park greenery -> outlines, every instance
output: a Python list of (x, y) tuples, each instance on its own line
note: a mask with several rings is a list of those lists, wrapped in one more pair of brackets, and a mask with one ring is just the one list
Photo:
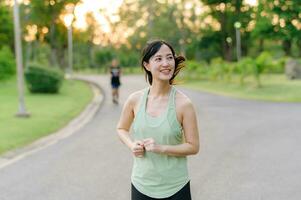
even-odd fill
[(18, 95), (15, 88), (17, 87), (15, 78), (11, 78), (4, 81), (2, 81), (0, 85), (0, 154), (13, 149), (18, 148), (31, 143), (35, 140), (54, 132), (65, 126), (67, 124), (82, 111), (91, 100), (93, 95), (91, 90), (88, 85), (79, 81), (65, 81), (59, 93), (55, 95), (51, 94), (42, 94), (40, 93), (32, 94), (27, 91), (25, 95), (27, 107), (31, 114), (31, 117), (27, 119), (13, 117), (17, 110), (16, 105), (18, 105)]
[[(239, 1), (235, 0), (142, 0), (136, 1), (124, 0), (116, 12), (110, 13), (105, 8), (100, 8), (98, 12), (106, 21), (105, 25), (99, 21), (94, 11), (84, 13), (85, 27), (77, 26), (77, 21), (81, 17), (77, 14), (84, 1), (78, 0), (52, 0), (48, 1), (32, 0), (23, 0), (20, 6), (24, 61), (26, 71), (30, 70), (33, 64), (42, 70), (48, 68), (47, 74), (52, 74), (51, 70), (56, 68), (66, 73), (68, 64), (67, 26), (64, 19), (69, 15), (75, 16), (72, 23), (73, 33), (73, 70), (80, 72), (89, 71), (106, 73), (111, 60), (116, 56), (125, 72), (136, 72), (139, 65), (139, 58), (142, 48), (148, 40), (158, 38), (167, 40), (174, 46), (177, 52), (187, 58), (187, 68), (185, 72), (185, 79), (194, 80), (205, 80), (213, 83), (221, 81), (231, 82), (234, 77), (239, 77), (238, 86), (250, 85), (260, 88), (264, 87), (261, 78), (262, 74), (284, 74), (287, 60), (293, 58), (299, 60), (301, 55), (301, 6), (299, 0), (262, 0), (258, 1), (246, 0)], [(0, 80), (4, 80), (15, 74), (14, 48), (13, 39), (12, 7), (11, 0), (7, 0), (0, 3), (0, 70)], [(237, 46), (237, 29), (240, 35), (241, 47)], [(30, 89), (32, 80), (27, 73), (27, 81)], [(249, 77), (253, 77), (251, 83), (244, 81)], [(236, 22), (240, 22), (240, 27), (233, 27)], [(241, 52), (242, 59), (237, 52)]]
[[(76, 17), (73, 22), (73, 37), (74, 69), (78, 71), (90, 69), (95, 69), (99, 71), (105, 71), (113, 57), (118, 57), (122, 67), (139, 67), (139, 58), (142, 47), (149, 39), (161, 38), (170, 42), (180, 54), (184, 55), (193, 63), (202, 63), (207, 66), (206, 70), (210, 72), (212, 77), (217, 76), (227, 77), (233, 71), (241, 74), (241, 84), (243, 84), (245, 76), (251, 73), (256, 77), (256, 84), (260, 86), (260, 74), (265, 71), (281, 73), (284, 71), (285, 58), (301, 56), (301, 20), (300, 12), (301, 8), (299, 0), (278, 0), (270, 1), (264, 0), (258, 1), (256, 5), (247, 0), (240, 1), (232, 0), (162, 0), (153, 1), (143, 0), (138, 1), (124, 0), (118, 10), (113, 15), (108, 13), (104, 8), (98, 11), (107, 21), (109, 32), (100, 24), (93, 12), (87, 12), (85, 16), (86, 28), (76, 27)], [(63, 19), (71, 11), (77, 17), (75, 10), (83, 3), (79, 0), (50, 1), (30, 0), (25, 0), (20, 8), (23, 36), (23, 48), (25, 68), (32, 62), (42, 66), (58, 66), (64, 72), (68, 66), (67, 51), (67, 29)], [(0, 31), (0, 63), (1, 79), (15, 72), (13, 57), (8, 55), (7, 60), (5, 55), (13, 52), (13, 38), (12, 7), (9, 0), (0, 2), (0, 20), (1, 24)], [(243, 59), (237, 63), (237, 54), (234, 22), (240, 22), (241, 48)], [(206, 69), (201, 67), (197, 70), (201, 73)], [(272, 63), (275, 59), (280, 61), (276, 64)], [(271, 61), (265, 61), (266, 56)], [(273, 66), (277, 68), (270, 71)]]
[[(158, 38), (166, 40), (174, 46), (178, 54), (184, 55), (187, 59), (186, 66), (179, 75), (179, 82), (188, 87), (241, 98), (293, 102), (301, 102), (301, 80), (290, 80), (285, 77), (285, 65), (289, 59), (299, 60), (301, 66), (301, 7), (300, 0), (146, 0), (123, 0), (117, 11), (110, 13), (108, 9), (100, 8), (97, 12), (91, 10), (84, 13), (84, 26), (78, 26), (77, 22), (81, 17), (78, 13), (86, 0), (23, 0), (20, 4), (21, 27), (25, 77), (27, 89), (25, 97), (28, 109), (32, 115), (28, 120), (13, 117), (17, 110), (16, 67), (14, 44), (13, 9), (12, 0), (0, 0), (0, 7), (0, 154), (8, 150), (25, 145), (64, 126), (71, 119), (79, 113), (92, 98), (92, 94), (87, 85), (76, 81), (68, 81), (63, 79), (63, 74), (68, 71), (68, 45), (66, 17), (71, 15), (75, 17), (72, 22), (73, 40), (73, 70), (78, 73), (108, 73), (108, 68), (112, 59), (117, 58), (123, 68), (124, 74), (141, 72), (139, 59), (143, 47), (147, 41)], [(241, 47), (237, 47), (238, 31), (240, 35)], [(233, 27), (238, 21), (241, 27)]]
[(25, 71), (25, 76), (28, 88), (31, 93), (58, 93), (62, 83), (64, 77), (62, 72), (58, 69), (47, 67), (41, 67), (37, 64), (31, 63), (32, 64), (28, 65)]

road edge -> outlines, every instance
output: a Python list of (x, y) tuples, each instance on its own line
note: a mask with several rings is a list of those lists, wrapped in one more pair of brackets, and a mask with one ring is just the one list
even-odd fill
[(39, 139), (28, 145), (14, 150), (9, 151), (0, 156), (0, 170), (5, 167), (15, 162), (35, 153), (52, 145), (57, 143), (59, 141), (72, 135), (87, 124), (87, 123), (91, 121), (95, 115), (100, 109), (104, 103), (105, 95), (104, 91), (100, 84), (87, 78), (84, 76), (73, 76), (71, 79), (85, 82), (90, 85), (93, 92), (94, 96), (92, 100), (80, 114), (71, 120), (68, 124), (57, 131)]

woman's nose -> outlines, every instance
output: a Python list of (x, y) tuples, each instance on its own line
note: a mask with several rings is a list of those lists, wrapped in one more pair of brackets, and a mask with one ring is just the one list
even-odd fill
[(162, 65), (165, 66), (169, 66), (169, 61), (167, 59), (163, 59), (163, 61)]

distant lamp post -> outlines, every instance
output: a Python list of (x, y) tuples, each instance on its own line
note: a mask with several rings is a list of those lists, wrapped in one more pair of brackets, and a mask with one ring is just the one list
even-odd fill
[(73, 70), (73, 51), (72, 34), (72, 24), (74, 17), (74, 15), (70, 13), (69, 13), (64, 16), (64, 22), (67, 28), (68, 32), (68, 62), (67, 77), (68, 77), (72, 76)]
[(236, 32), (236, 48), (237, 60), (239, 61), (241, 57), (241, 38), (240, 33), (241, 23), (239, 22), (235, 22), (234, 25)]
[(18, 111), (16, 115), (18, 117), (28, 117), (31, 115), (30, 114), (26, 112), (25, 102), (24, 97), (24, 81), (23, 64), (22, 51), (21, 34), (20, 29), (19, 10), (19, 5), (17, 0), (14, 0), (14, 27), (15, 49), (17, 68), (17, 79), (18, 91), (19, 107)]
[(227, 37), (226, 40), (226, 42), (230, 45), (232, 42), (232, 38), (231, 37)]

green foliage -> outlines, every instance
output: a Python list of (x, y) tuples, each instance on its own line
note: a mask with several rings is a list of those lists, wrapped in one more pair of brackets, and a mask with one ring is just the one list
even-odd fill
[[(128, 38), (128, 45), (131, 50), (138, 50), (140, 51), (148, 40), (158, 38), (166, 40), (172, 44), (176, 51), (185, 54), (187, 45), (197, 37), (196, 30), (200, 29), (198, 22), (200, 21), (199, 17), (195, 13), (195, 5), (198, 3), (191, 1), (192, 6), (189, 8), (185, 7), (183, 1), (175, 2), (171, 4), (169, 3), (161, 3), (157, 1), (141, 0), (139, 1), (123, 1), (118, 14), (122, 20), (116, 24), (117, 28), (118, 29), (126, 27), (135, 31)], [(144, 14), (148, 12), (148, 16)], [(184, 13), (189, 13), (189, 17), (187, 14)]]
[(102, 48), (104, 49), (97, 50), (95, 53), (95, 60), (97, 67), (97, 68), (102, 69), (100, 68), (105, 69), (106, 72), (113, 58), (115, 58), (119, 61), (119, 65), (122, 67), (128, 67), (130, 68), (129, 71), (131, 71), (131, 68), (133, 66), (139, 66), (139, 60), (140, 54), (135, 51), (124, 50), (124, 49), (118, 51), (111, 48)]
[[(185, 74), (186, 78), (193, 80), (208, 80), (216, 82), (221, 81), (225, 81), (228, 83), (232, 82), (233, 77), (237, 77), (239, 74), (239, 84), (242, 86), (246, 84), (246, 80), (253, 85), (257, 87), (262, 87), (260, 77), (264, 72), (275, 73), (283, 73), (285, 61), (285, 58), (279, 59), (273, 59), (271, 55), (267, 52), (263, 52), (255, 59), (250, 57), (246, 57), (242, 58), (239, 62), (228, 62), (219, 57), (212, 59), (210, 65), (204, 64), (194, 61), (186, 61), (186, 72)], [(253, 79), (255, 81), (250, 81)]]
[(35, 47), (34, 48), (33, 59), (35, 63), (38, 63), (42, 65), (48, 65), (49, 63), (49, 58), (51, 55), (51, 50), (50, 45), (46, 44), (48, 43), (42, 43), (36, 42), (34, 43)]
[(31, 143), (38, 139), (56, 131), (65, 126), (75, 117), (81, 113), (91, 101), (93, 97), (93, 92), (89, 86), (89, 85), (81, 81), (67, 80), (63, 84), (59, 94), (54, 95), (44, 94), (37, 94), (25, 93), (26, 102), (26, 106), (32, 115), (28, 118), (26, 120), (15, 117), (18, 94), (16, 89), (17, 85), (15, 78), (11, 78), (4, 83), (6, 84), (0, 84), (0, 155), (6, 151), (22, 147)]
[(273, 59), (272, 63), (268, 65), (265, 71), (266, 73), (279, 74), (283, 74), (285, 71), (285, 64), (288, 58), (286, 57), (280, 57), (282, 58), (274, 59)]
[(11, 47), (13, 46), (13, 30), (12, 15), (10, 7), (7, 5), (1, 0), (0, 3), (0, 48), (5, 45), (7, 45)]
[[(235, 32), (234, 23), (238, 21), (241, 23), (241, 41), (242, 53), (248, 52), (248, 49), (251, 45), (249, 30), (247, 29), (248, 25), (251, 20), (251, 15), (254, 9), (249, 5), (244, 2), (246, 1), (228, 0), (201, 0), (208, 9), (201, 17), (205, 20), (211, 17), (215, 22), (205, 24), (209, 25), (202, 29), (203, 38), (206, 38), (210, 47), (212, 48), (211, 45), (218, 45), (215, 52), (218, 52), (220, 56), (229, 61), (233, 60), (234, 51), (235, 37), (236, 39)], [(219, 24), (220, 26), (218, 31), (214, 25)], [(215, 41), (213, 41), (212, 34), (215, 38)], [(230, 42), (229, 37), (231, 40)]]
[(45, 27), (47, 27), (49, 32), (43, 36), (39, 34), (37, 35), (49, 44), (51, 48), (51, 56), (49, 56), (50, 63), (53, 65), (59, 64), (62, 69), (66, 65), (64, 57), (65, 57), (65, 50), (67, 46), (67, 39), (66, 27), (60, 18), (61, 15), (66, 13), (65, 6), (70, 3), (74, 5), (80, 1), (78, 0), (66, 0), (62, 1), (62, 0), (51, 1), (31, 0), (29, 4), (24, 6), (24, 12), (23, 12), (25, 16), (23, 16), (26, 20), (24, 26), (33, 24), (37, 25), (38, 29)]
[(272, 60), (273, 62), (271, 54), (268, 52), (262, 52), (256, 59), (255, 61), (256, 65), (255, 70), (254, 68), (254, 72), (255, 74), (259, 74), (263, 73), (264, 70), (271, 67), (272, 65)]
[(95, 61), (97, 66), (95, 67), (98, 68), (103, 68), (107, 67), (107, 66), (113, 58), (114, 57), (113, 52), (112, 50), (107, 48), (108, 49), (103, 48), (105, 49), (101, 49), (95, 52)]
[(60, 70), (46, 67), (42, 67), (38, 64), (34, 63), (30, 63), (32, 64), (29, 64), (25, 71), (25, 75), (27, 86), (31, 93), (58, 93), (63, 81), (63, 74)]
[(125, 51), (120, 51), (118, 54), (118, 58), (116, 58), (120, 61), (120, 65), (123, 67), (138, 66), (140, 66), (139, 60), (140, 54), (134, 51), (129, 51), (131, 52)]
[(222, 59), (223, 58), (218, 57), (213, 59), (212, 58), (211, 62), (209, 74), (210, 74), (210, 79), (214, 81), (218, 80), (219, 79), (223, 79), (224, 71), (224, 63)]
[[(222, 82), (202, 81), (198, 80), (194, 81), (187, 81), (184, 86), (192, 87), (192, 88), (226, 96), (230, 96), (238, 98), (260, 100), (268, 101), (287, 102), (301, 102), (301, 95), (300, 91), (301, 85), (301, 80), (290, 81), (283, 75), (268, 74), (262, 76), (262, 82), (266, 87), (259, 88), (248, 85), (242, 86), (238, 86), (236, 81), (230, 82), (232, 83), (225, 84)], [(236, 77), (232, 77), (235, 79), (236, 80)]]
[(236, 66), (235, 71), (239, 73), (240, 77), (240, 85), (244, 85), (245, 83), (245, 78), (250, 75), (251, 75), (254, 70), (256, 64), (255, 63), (254, 59), (253, 59), (249, 57), (244, 57), (246, 58), (242, 58), (240, 61), (236, 63)]
[(186, 78), (191, 79), (208, 79), (208, 64), (205, 62), (198, 62), (193, 60), (189, 60), (185, 62), (186, 65), (184, 69), (183, 68), (184, 75)]
[(208, 62), (212, 59), (216, 57), (222, 56), (222, 51), (220, 47), (221, 41), (221, 34), (218, 32), (208, 32), (202, 37), (198, 45), (199, 47), (200, 54), (200, 58), (207, 61)]
[[(74, 70), (78, 70), (83, 69), (89, 67), (93, 67), (92, 58), (90, 58), (90, 51), (89, 46), (84, 44), (80, 42), (74, 44), (73, 57), (73, 68)], [(67, 51), (66, 49), (66, 53), (67, 55)]]
[[(272, 39), (274, 43), (276, 39), (277, 40), (282, 42), (282, 48), (286, 55), (292, 55), (291, 48), (294, 40), (301, 40), (300, 31), (297, 25), (294, 25), (293, 21), (299, 21), (296, 19), (300, 18), (300, 1), (294, 0), (292, 1), (280, 0), (272, 2), (269, 0), (260, 0), (257, 8), (256, 17), (256, 25), (252, 35), (256, 38), (267, 39)], [(266, 13), (263, 16), (262, 13)], [(298, 48), (301, 49), (301, 46)]]
[(2, 80), (6, 79), (11, 76), (15, 74), (16, 69), (15, 60), (13, 55), (9, 48), (6, 46), (5, 46), (0, 49), (0, 80)]

